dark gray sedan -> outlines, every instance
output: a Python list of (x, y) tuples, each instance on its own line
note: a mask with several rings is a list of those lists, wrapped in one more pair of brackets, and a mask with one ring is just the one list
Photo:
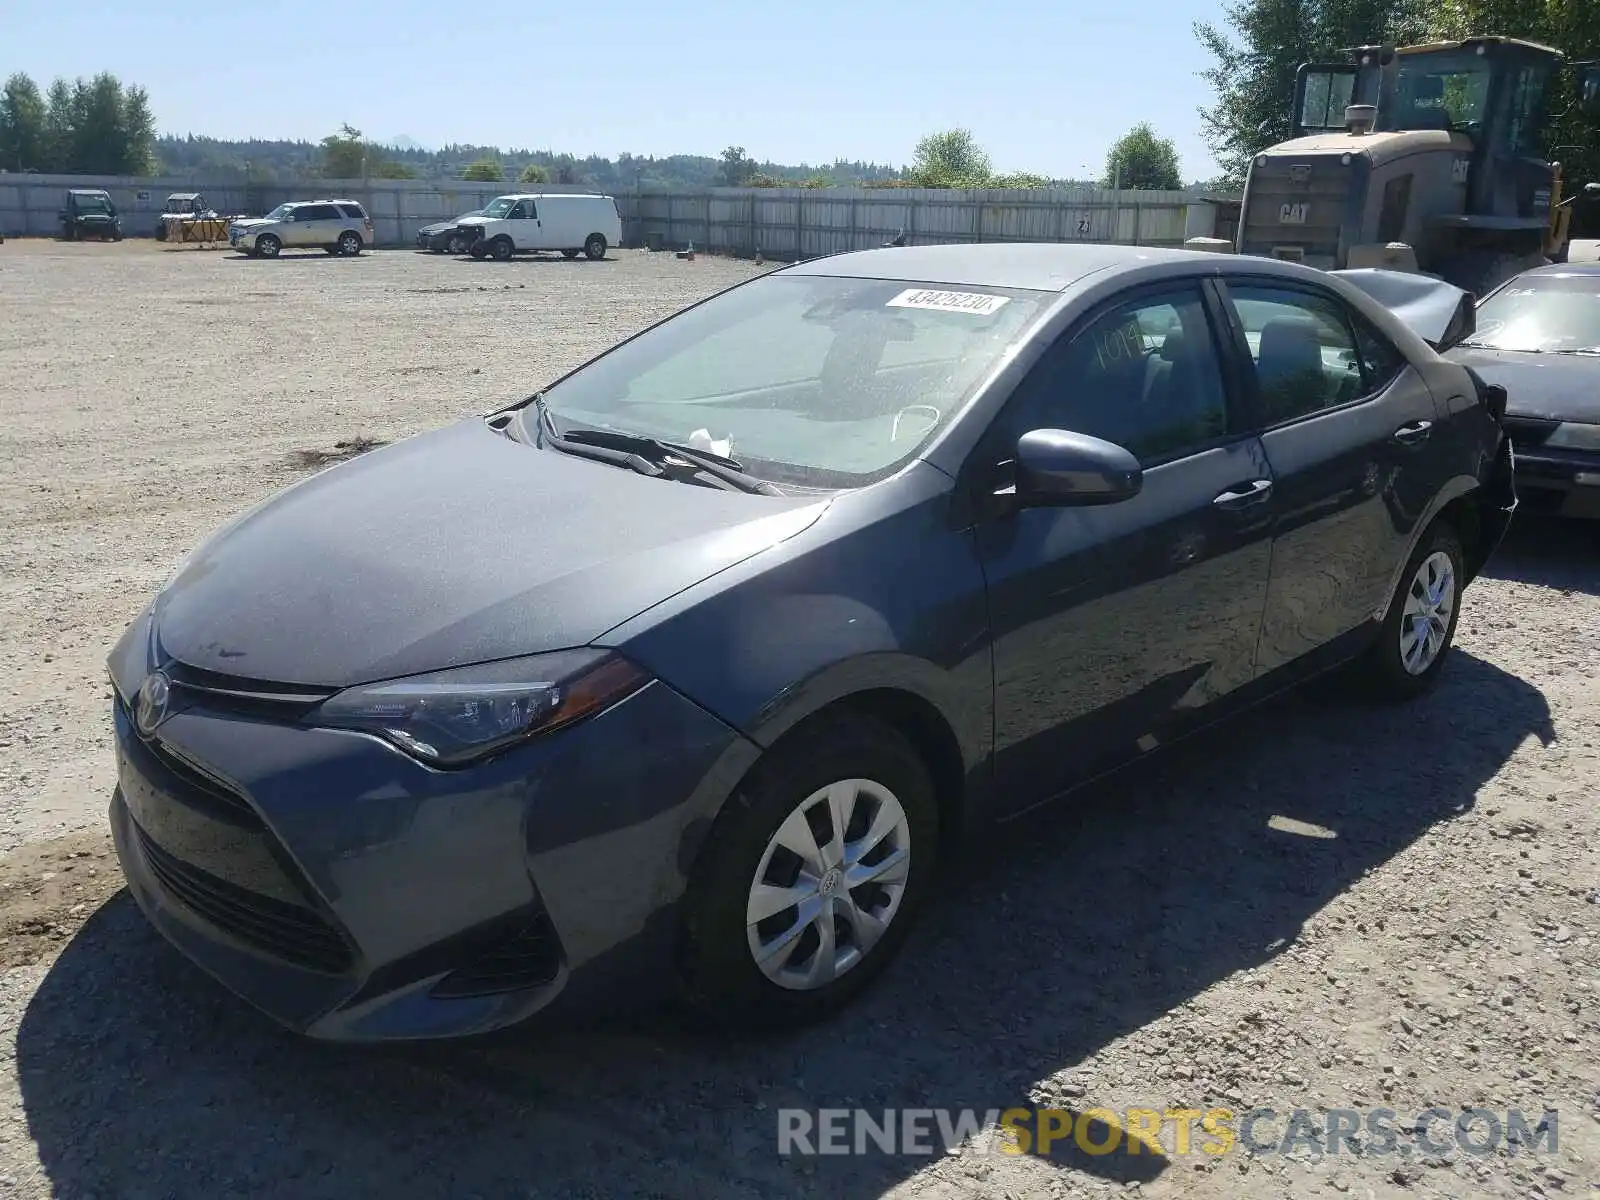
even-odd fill
[(465, 236), (457, 228), (458, 222), (467, 217), (482, 215), (483, 210), (472, 210), (455, 218), (430, 224), (419, 229), (416, 238), (418, 249), (434, 253), (458, 255), (466, 253), (467, 243)]
[(1470, 367), (1487, 381), (1504, 386), (1508, 394), (1506, 427), (1514, 446), (1519, 494), (1526, 499), (1526, 512), (1600, 520), (1600, 263), (1550, 265), (1523, 273), (1486, 295), (1478, 305), (1474, 335), (1449, 352), (1449, 358)]
[(502, 1027), (542, 1010), (671, 991), (728, 1021), (787, 1026), (838, 1010), (890, 963), (950, 857), (987, 828), (1334, 666), (1382, 697), (1416, 697), (1444, 668), (1466, 588), (1500, 539), (1515, 503), (1493, 390), (1449, 362), (1351, 280), (1283, 262), (1120, 247), (980, 245), (869, 250), (798, 264), (725, 291), (624, 342), (515, 407), (427, 433), (322, 472), (242, 515), (196, 550), (111, 652), (119, 778), (110, 819), (131, 892), (157, 928), (203, 968), (282, 1023), (320, 1038), (358, 1040), (451, 1036)]

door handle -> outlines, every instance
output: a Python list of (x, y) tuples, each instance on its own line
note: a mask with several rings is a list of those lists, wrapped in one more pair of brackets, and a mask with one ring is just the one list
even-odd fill
[(1403, 425), (1396, 429), (1393, 435), (1393, 440), (1402, 445), (1409, 446), (1418, 445), (1427, 440), (1431, 433), (1433, 422), (1426, 420), (1417, 420)]
[(1212, 501), (1214, 507), (1225, 510), (1233, 511), (1246, 508), (1264, 501), (1269, 497), (1273, 486), (1271, 481), (1262, 479), (1220, 493)]

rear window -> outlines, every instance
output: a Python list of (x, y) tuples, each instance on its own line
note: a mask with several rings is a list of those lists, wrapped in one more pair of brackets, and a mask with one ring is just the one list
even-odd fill
[(353, 203), (341, 203), (337, 205), (338, 208), (343, 215), (347, 217), (365, 220), (366, 215), (360, 204)]

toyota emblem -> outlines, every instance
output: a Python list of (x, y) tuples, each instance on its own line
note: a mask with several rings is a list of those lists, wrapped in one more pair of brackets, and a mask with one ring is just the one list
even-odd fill
[(140, 687), (135, 703), (134, 722), (137, 730), (142, 737), (149, 738), (167, 715), (170, 692), (170, 681), (164, 672), (157, 670), (148, 675)]

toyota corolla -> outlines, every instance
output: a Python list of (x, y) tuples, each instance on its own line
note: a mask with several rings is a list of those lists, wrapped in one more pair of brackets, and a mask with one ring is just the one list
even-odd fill
[(372, 1040), (460, 1035), (501, 1027), (554, 1007), (670, 992), (728, 1020), (790, 1026), (838, 1010), (890, 964), (949, 857), (984, 829), (1336, 666), (1385, 698), (1415, 698), (1440, 677), (1467, 588), (1500, 538), (1515, 502), (1498, 389), (1486, 385), (1350, 279), (1282, 262), (1123, 247), (984, 245), (880, 249), (800, 263), (729, 289), (629, 339), (511, 408), (424, 434), (323, 471), (246, 512), (199, 547), (126, 631), (110, 655), (119, 773), (110, 819), (131, 892), (158, 930), (203, 969), (283, 1024), (321, 1039)]

